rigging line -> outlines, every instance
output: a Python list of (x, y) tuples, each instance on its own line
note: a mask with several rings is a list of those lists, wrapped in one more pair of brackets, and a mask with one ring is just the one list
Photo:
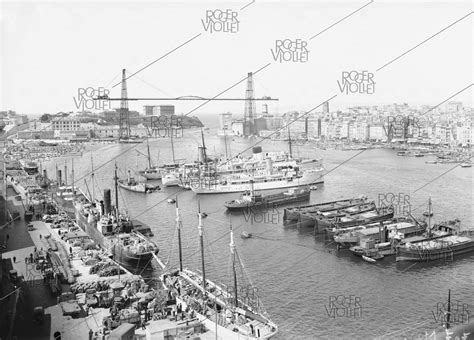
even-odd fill
[(217, 268), (219, 268), (217, 264), (217, 261), (215, 260), (215, 256), (212, 250), (212, 247), (210, 247), (209, 243), (206, 236), (205, 237), (205, 233), (203, 233), (203, 238), (204, 236), (205, 241), (207, 241), (207, 244), (211, 258), (212, 265), (214, 266), (215, 271), (219, 272), (218, 271)]
[[(213, 244), (221, 239), (225, 236), (231, 232), (229, 231), (226, 232), (216, 239), (215, 239), (208, 244)], [(186, 258), (191, 257), (200, 252), (200, 250), (198, 250), (185, 257)], [(232, 229), (234, 230), (234, 231), (243, 226), (241, 225), (238, 226)]]
[(406, 51), (397, 57), (388, 62), (376, 70), (377, 72), (402, 57), (408, 53), (412, 51), (426, 42), (437, 36), (439, 34), (463, 20), (467, 17), (471, 15), (473, 13), (472, 11), (465, 15), (461, 18), (457, 20), (431, 36), (424, 40), (420, 43)]
[[(190, 42), (200, 36), (203, 33), (199, 33), (180, 45), (168, 52), (152, 62), (145, 66), (140, 69), (129, 76), (124, 79), (127, 80), (134, 76), (145, 69), (172, 53)], [(120, 82), (116, 84), (111, 88), (114, 88), (122, 83)]]
[(409, 328), (405, 329), (406, 327), (404, 329), (393, 331), (382, 335), (379, 337), (384, 337), (390, 335), (401, 333), (401, 334), (408, 330), (414, 329), (427, 323), (431, 323), (433, 321), (429, 320), (425, 320), (425, 321), (418, 322), (407, 327)]
[[(183, 116), (187, 116), (201, 107), (205, 105), (214, 99), (223, 94), (234, 87), (248, 79), (248, 76), (245, 77), (226, 89), (222, 91), (210, 99), (207, 100), (203, 103), (199, 105), (190, 111), (186, 114)], [(271, 65), (271, 63), (268, 63), (252, 73), (254, 75)]]
[(114, 81), (114, 80), (120, 76), (121, 76), (121, 73), (117, 73), (112, 79), (113, 80), (109, 81), (105, 87), (106, 88), (108, 88)]
[[(429, 181), (429, 182), (415, 190), (413, 193), (415, 193), (423, 188), (427, 186), (433, 182), (459, 166), (460, 166), (461, 163), (457, 163), (456, 166), (453, 167), (449, 169), (433, 179)], [(472, 156), (467, 159), (464, 160), (464, 162), (471, 159), (474, 156)]]
[(154, 85), (137, 76), (135, 76), (137, 79), (141, 81), (145, 84), (151, 87), (161, 93), (167, 96), (168, 97), (174, 97), (170, 95), (166, 92), (160, 89)]
[(406, 268), (400, 271), (402, 272), (406, 272), (407, 271), (417, 264), (419, 263), (417, 262), (414, 263)]
[(8, 294), (4, 296), (1, 298), (0, 297), (0, 301), (4, 300), (5, 299), (17, 291), (20, 290), (21, 287), (19, 287), (17, 288)]
[[(95, 170), (97, 170), (121, 156), (126, 153), (136, 148), (143, 143), (145, 142), (143, 141), (140, 142), (135, 144), (131, 147), (117, 155), (108, 161), (97, 167)], [(228, 160), (224, 165), (238, 156), (239, 156), (244, 152), (250, 149), (251, 148), (247, 148), (233, 157)], [(324, 103), (321, 103), (321, 104), (299, 117), (300, 118), (308, 114), (313, 110), (322, 105)], [(273, 134), (269, 134), (271, 135), (267, 136), (263, 139), (257, 142), (254, 146), (261, 142), (262, 141), (270, 137)], [(73, 184), (82, 179), (85, 177), (90, 175), (90, 173), (83, 176), (76, 180)], [(285, 126), (283, 128), (287, 127), (296, 121), (298, 119), (296, 119), (289, 123)], [(271, 64), (267, 64), (267, 65), (256, 71), (254, 74), (258, 72), (269, 65)], [(230, 89), (230, 87), (222, 92), (215, 96), (216, 97)], [(327, 100), (327, 101), (331, 100), (337, 96), (337, 94), (332, 97)], [(282, 129), (282, 127), (274, 132), (275, 133)], [(186, 116), (192, 112), (192, 111), (185, 115)], [(207, 104), (209, 101), (204, 104), (200, 106)], [(247, 79), (247, 76), (246, 78), (243, 79)]]
[(462, 92), (474, 85), (474, 83), (471, 83), (471, 84), (462, 89), (449, 97), (440, 103), (439, 103), (435, 106), (431, 108), (427, 111), (420, 115), (421, 116), (422, 116), (438, 107), (457, 95)]
[[(132, 150), (139, 146), (143, 141), (141, 142), (136, 144), (122, 152), (117, 155), (113, 157), (109, 160), (99, 166), (94, 168), (94, 172), (95, 172), (111, 162), (115, 160), (119, 157)], [(84, 175), (78, 179), (74, 181), (74, 184), (79, 181), (86, 177), (90, 176), (93, 173), (91, 172)]]
[(177, 191), (173, 193), (172, 193), (164, 198), (160, 201), (159, 201), (135, 216), (134, 219), (137, 218), (145, 213), (149, 211), (160, 204), (166, 201), (167, 201), (168, 198), (175, 197), (180, 193), (184, 191), (187, 191), (182, 188), (179, 188), (181, 189)]
[(316, 109), (321, 106), (326, 102), (328, 102), (338, 96), (337, 94), (336, 94), (324, 101), (319, 104), (303, 114), (298, 116), (297, 118), (291, 121), (287, 124), (284, 126), (279, 128), (268, 135), (264, 137), (263, 137), (258, 141), (242, 151), (238, 153), (223, 164), (221, 165), (224, 165), (228, 163), (232, 160), (239, 157), (240, 156), (245, 152), (251, 149), (255, 146), (268, 139), (273, 135), (280, 131), (281, 130), (286, 128), (290, 125), (309, 114)]
[[(245, 266), (244, 262), (239, 253), (236, 248), (235, 251), (235, 252), (239, 261), (241, 269), (243, 272), (244, 273), (244, 277), (246, 277), (252, 287), (254, 288), (255, 286)], [(263, 305), (262, 306), (263, 308)]]
[[(169, 263), (170, 265), (171, 257), (174, 253), (175, 247), (175, 242), (172, 242), (171, 247), (171, 249), (168, 255), (168, 257), (165, 266), (168, 266)], [(176, 240), (177, 229), (175, 227), (174, 230), (172, 238), (174, 240)]]
[(309, 40), (311, 40), (323, 33), (330, 29), (351, 16), (374, 2), (374, 0), (371, 0), (371, 1), (356, 10), (345, 16), (341, 19), (331, 25), (318, 33), (315, 35), (309, 38)]
[(413, 212), (424, 206), (426, 206), (426, 202), (422, 204), (421, 204), (415, 208), (410, 210), (412, 211), (410, 212)]

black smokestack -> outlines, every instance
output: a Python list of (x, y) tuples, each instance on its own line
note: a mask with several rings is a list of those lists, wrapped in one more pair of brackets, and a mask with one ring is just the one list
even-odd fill
[(111, 190), (109, 189), (104, 189), (104, 200), (105, 214), (110, 214), (112, 213), (111, 204)]
[(61, 170), (58, 169), (57, 172), (57, 177), (58, 185), (61, 186), (62, 184), (62, 174)]

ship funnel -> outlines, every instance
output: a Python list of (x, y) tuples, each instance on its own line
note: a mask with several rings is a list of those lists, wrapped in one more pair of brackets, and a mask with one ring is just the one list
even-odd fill
[(100, 202), (100, 210), (101, 216), (103, 216), (105, 212), (104, 202), (102, 199)]
[(58, 169), (57, 172), (57, 176), (58, 186), (61, 186), (62, 184), (62, 171)]
[(266, 169), (268, 174), (270, 175), (272, 174), (273, 166), (273, 162), (271, 158), (269, 156), (266, 160)]
[(105, 214), (110, 214), (112, 213), (111, 202), (111, 190), (109, 189), (104, 189), (104, 202)]
[(253, 155), (254, 159), (261, 160), (263, 160), (262, 147), (260, 146), (256, 146), (252, 148)]
[(206, 159), (205, 149), (206, 148), (198, 146), (200, 147), (198, 147), (199, 151), (200, 162), (205, 163), (206, 163), (207, 160)]

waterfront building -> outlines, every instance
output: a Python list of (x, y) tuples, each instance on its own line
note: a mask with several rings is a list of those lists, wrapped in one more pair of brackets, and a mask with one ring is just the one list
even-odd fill
[(53, 119), (52, 124), (52, 128), (53, 130), (64, 131), (78, 131), (80, 128), (80, 122), (78, 119), (67, 117), (61, 117)]
[(461, 145), (466, 146), (473, 145), (473, 133), (472, 124), (468, 121), (464, 122), (462, 123), (464, 124), (459, 123), (456, 127), (456, 139), (458, 143), (459, 144), (463, 144)]
[(383, 125), (381, 124), (376, 124), (374, 125), (370, 125), (369, 128), (369, 139), (375, 141), (386, 141), (387, 139), (386, 131), (385, 130)]
[(446, 111), (449, 113), (455, 113), (460, 112), (463, 110), (463, 106), (462, 102), (456, 101), (451, 101), (446, 104)]
[(93, 130), (93, 137), (96, 138), (118, 138), (119, 136), (119, 128), (117, 125), (109, 126), (104, 126), (96, 125), (96, 126)]
[(324, 114), (328, 114), (329, 112), (329, 102), (327, 101), (323, 103), (322, 109), (322, 113)]
[(232, 130), (233, 134), (239, 136), (243, 136), (244, 134), (244, 120), (242, 119), (238, 119), (240, 120), (234, 120), (232, 123)]
[(153, 115), (158, 116), (165, 116), (170, 117), (173, 115), (175, 115), (175, 106), (173, 105), (158, 105), (153, 107)]
[(369, 133), (369, 127), (367, 123), (363, 122), (354, 122), (356, 123), (352, 123), (349, 127), (349, 136), (348, 138), (352, 140), (362, 141), (366, 141), (368, 139)]
[(320, 137), (320, 119), (313, 117), (307, 119), (307, 136), (310, 137)]
[(153, 108), (156, 106), (150, 105), (146, 105), (144, 106), (143, 107), (143, 114), (146, 116), (152, 116), (153, 114)]

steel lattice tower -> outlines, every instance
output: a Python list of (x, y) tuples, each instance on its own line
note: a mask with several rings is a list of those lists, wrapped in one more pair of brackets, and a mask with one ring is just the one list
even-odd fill
[(124, 68), (122, 71), (121, 95), (121, 100), (119, 120), (119, 138), (129, 138), (130, 134), (130, 123), (129, 116), (128, 99), (126, 79), (126, 71)]
[(254, 95), (253, 76), (252, 72), (248, 72), (247, 85), (245, 100), (245, 104), (244, 119), (243, 134), (246, 136), (255, 134), (254, 127), (254, 120), (256, 117), (256, 107), (254, 99), (255, 99)]

